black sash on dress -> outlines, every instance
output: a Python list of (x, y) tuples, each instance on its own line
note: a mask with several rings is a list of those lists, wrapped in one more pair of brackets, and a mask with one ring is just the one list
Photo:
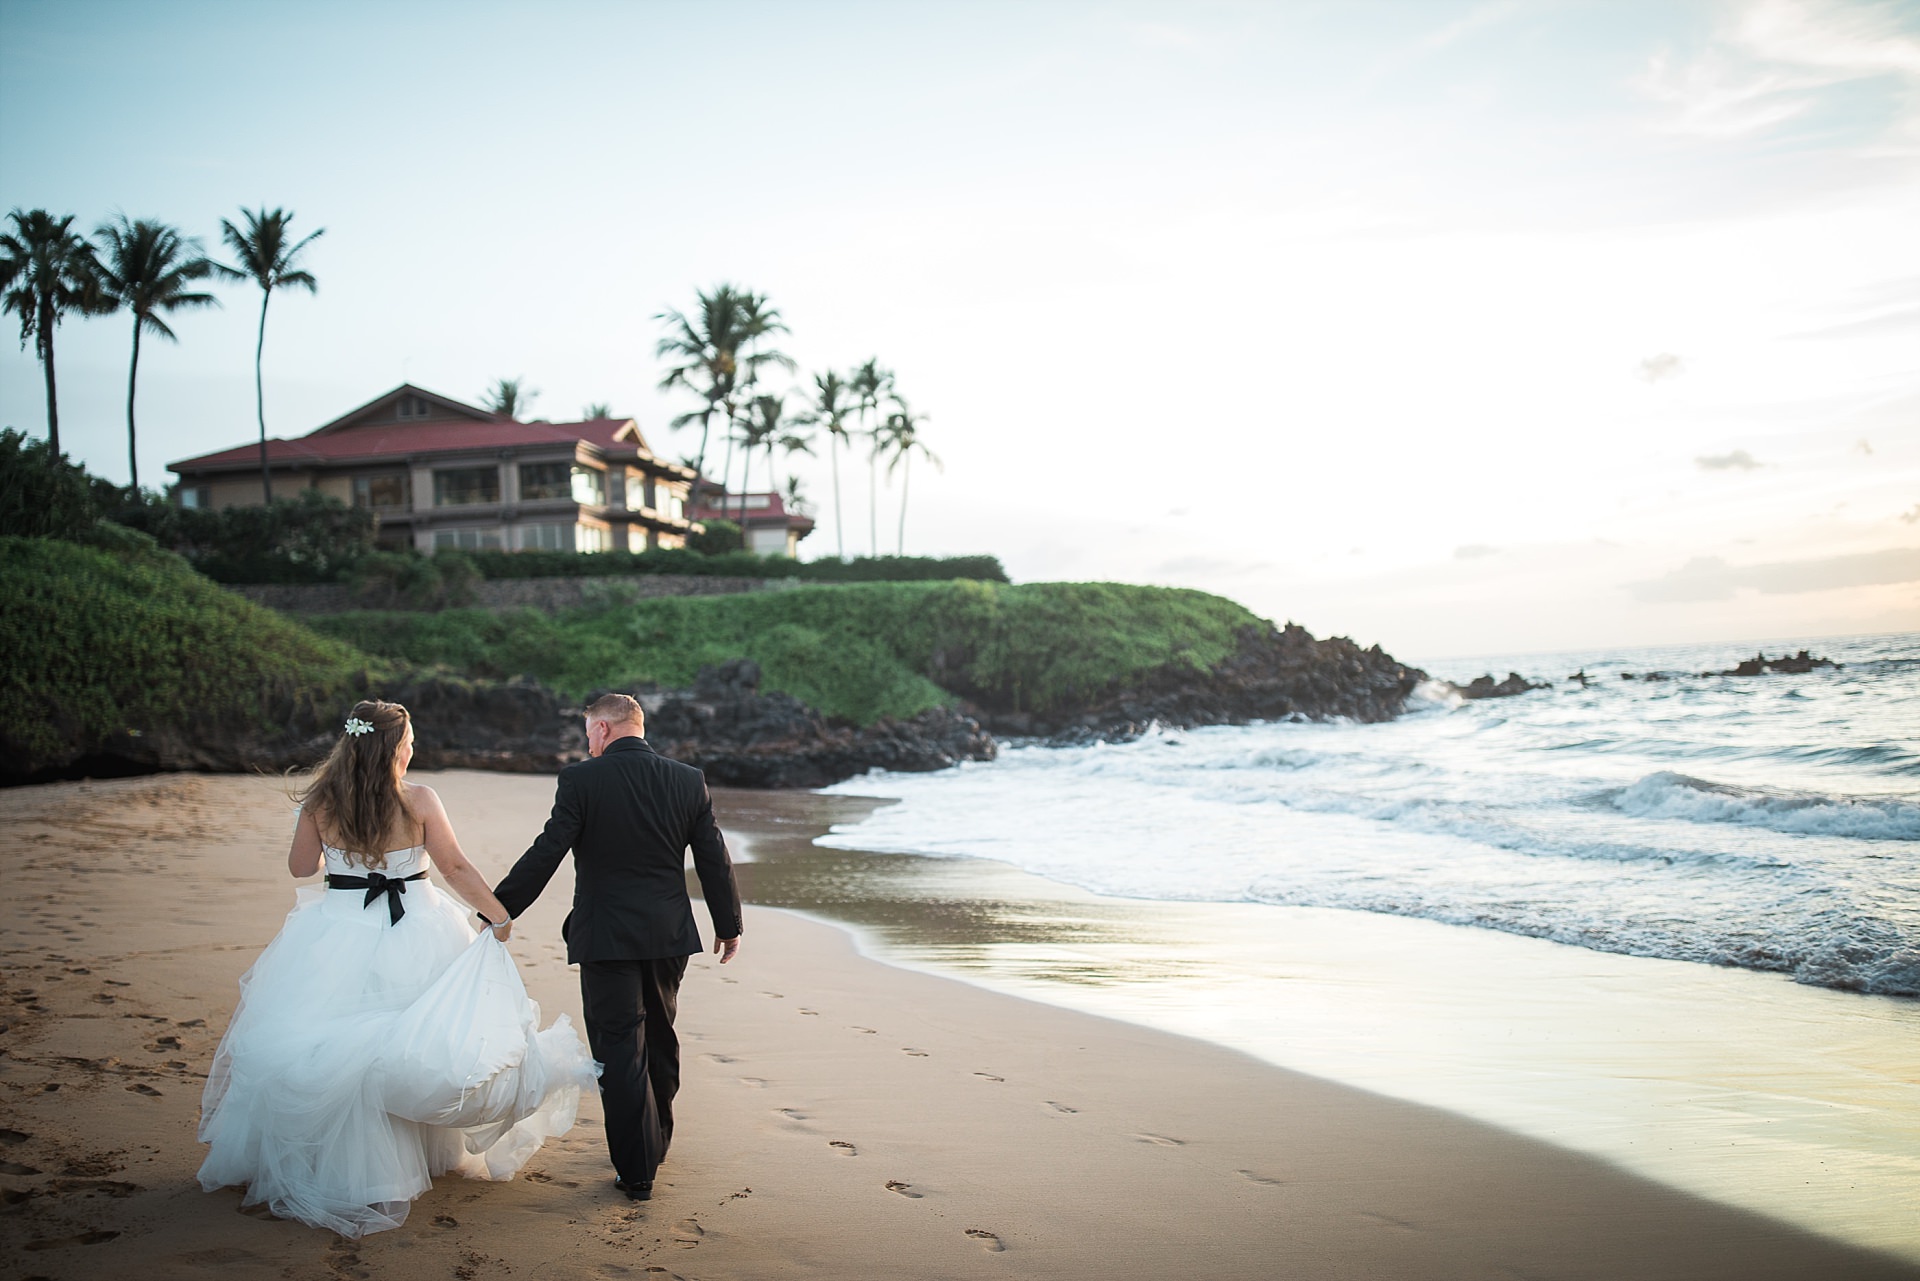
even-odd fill
[(407, 877), (389, 877), (380, 872), (370, 871), (364, 876), (329, 873), (326, 878), (329, 889), (365, 889), (366, 893), (362, 908), (372, 906), (377, 899), (383, 895), (387, 897), (390, 914), (390, 924), (395, 924), (404, 916), (405, 910), (402, 901), (407, 882), (425, 879), (428, 874), (425, 870)]

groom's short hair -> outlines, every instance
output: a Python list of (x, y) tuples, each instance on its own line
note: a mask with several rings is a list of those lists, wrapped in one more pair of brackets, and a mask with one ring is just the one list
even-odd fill
[(586, 706), (584, 714), (587, 719), (604, 721), (613, 724), (642, 724), (644, 715), (641, 705), (629, 695), (618, 693), (607, 693), (595, 698)]

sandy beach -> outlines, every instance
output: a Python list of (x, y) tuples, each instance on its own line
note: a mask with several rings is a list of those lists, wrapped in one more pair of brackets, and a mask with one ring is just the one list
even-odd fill
[[(244, 971), (293, 901), (283, 862), (292, 814), (278, 779), (178, 776), (54, 785), (0, 792), (0, 866), (9, 889), (0, 1062), (0, 1167), (5, 1272), (18, 1277), (740, 1277), (1860, 1278), (1920, 1276), (1917, 1266), (1675, 1190), (1612, 1164), (1444, 1111), (1281, 1068), (1215, 1045), (1034, 1001), (862, 956), (849, 932), (805, 915), (755, 905), (753, 863), (743, 869), (750, 922), (741, 958), (723, 969), (706, 956), (690, 968), (679, 1019), (688, 1063), (676, 1143), (653, 1202), (635, 1206), (615, 1196), (591, 1099), (577, 1128), (508, 1184), (442, 1178), (402, 1228), (357, 1242), (239, 1210), (239, 1191), (201, 1192), (194, 1180), (200, 1084)], [(441, 792), (473, 860), (496, 877), (544, 819), (550, 779), (453, 772), (422, 776)], [(847, 798), (731, 793), (718, 806), (743, 855), (807, 839), (859, 810)], [(558, 930), (571, 890), (564, 873), (518, 927), (511, 947), (546, 1014), (579, 1013), (575, 975), (562, 962)], [(892, 907), (898, 928), (940, 928), (905, 902)]]

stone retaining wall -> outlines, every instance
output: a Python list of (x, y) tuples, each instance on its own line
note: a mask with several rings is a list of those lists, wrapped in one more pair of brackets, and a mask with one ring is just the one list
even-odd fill
[[(529, 607), (549, 612), (603, 602), (611, 598), (637, 599), (676, 596), (704, 596), (787, 589), (798, 580), (737, 578), (685, 575), (632, 575), (613, 577), (569, 577), (483, 580), (475, 585), (473, 607), (495, 610)], [(346, 583), (234, 585), (230, 588), (256, 603), (289, 614), (321, 614), (345, 612), (363, 607)]]

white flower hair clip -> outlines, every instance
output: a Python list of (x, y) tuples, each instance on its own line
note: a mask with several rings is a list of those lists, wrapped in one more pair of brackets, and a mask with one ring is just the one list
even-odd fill
[(371, 723), (356, 717), (350, 717), (345, 723), (344, 729), (346, 734), (352, 736), (360, 736), (371, 732), (375, 728)]

